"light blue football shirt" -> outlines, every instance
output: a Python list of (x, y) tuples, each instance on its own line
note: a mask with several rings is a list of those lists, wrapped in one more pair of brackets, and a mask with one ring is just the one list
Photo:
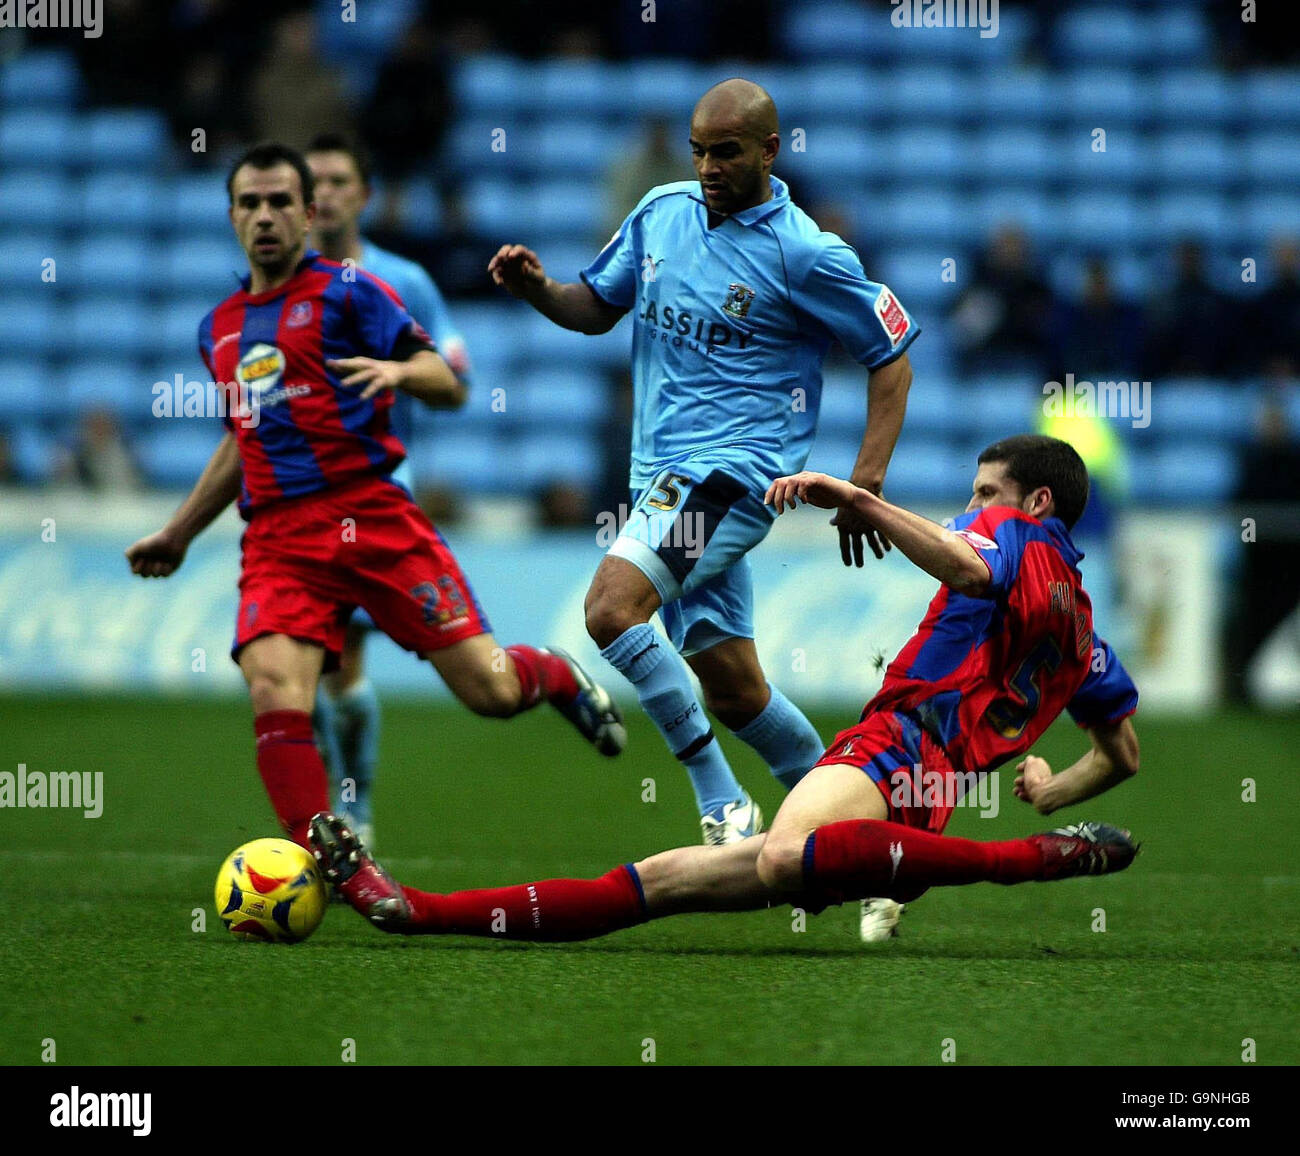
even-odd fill
[[(458, 348), (463, 352), (464, 341), (452, 320), (444, 299), (430, 276), (419, 264), (380, 247), (363, 238), (360, 267), (386, 282), (398, 293), (410, 314), (430, 335), (445, 360), (451, 357)], [(408, 448), (413, 426), (412, 415), (417, 401), (399, 389), (396, 393), (392, 414), (393, 430)], [(394, 476), (409, 489), (413, 487), (408, 458), (397, 469)]]
[(838, 339), (856, 360), (874, 370), (901, 356), (921, 330), (887, 287), (867, 278), (857, 253), (837, 235), (824, 232), (790, 200), (785, 183), (771, 176), (772, 198), (708, 227), (709, 213), (696, 180), (660, 186), (648, 192), (580, 278), (602, 299), (633, 312), (632, 375), (635, 393), (631, 488), (639, 491), (670, 466), (699, 479), (718, 468), (762, 493), (774, 478), (801, 470), (813, 444), (822, 387), (821, 365), (832, 340)]

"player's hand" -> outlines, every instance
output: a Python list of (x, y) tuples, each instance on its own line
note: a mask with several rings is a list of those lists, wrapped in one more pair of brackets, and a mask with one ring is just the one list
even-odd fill
[(1016, 766), (1018, 774), (1014, 782), (1013, 791), (1015, 797), (1033, 805), (1042, 814), (1050, 814), (1053, 808), (1046, 803), (1045, 790), (1052, 777), (1051, 766), (1042, 758), (1030, 754)]
[(787, 508), (794, 509), (799, 502), (825, 509), (834, 509), (852, 503), (857, 490), (849, 482), (812, 471), (803, 471), (795, 475), (778, 478), (769, 487), (764, 498), (765, 504), (772, 506), (780, 516)]
[(524, 296), (529, 287), (545, 283), (546, 277), (542, 264), (536, 253), (520, 244), (508, 244), (502, 246), (489, 262), (487, 269), (495, 284), (503, 288), (516, 297)]
[(386, 361), (360, 356), (346, 358), (328, 359), (325, 363), (330, 370), (348, 375), (341, 378), (341, 384), (346, 387), (364, 386), (360, 394), (362, 400), (370, 399), (385, 389), (398, 389), (404, 379), (405, 369), (402, 362)]
[[(876, 558), (883, 559), (885, 553), (893, 548), (889, 539), (870, 522), (868, 518), (855, 508), (841, 508), (829, 523), (839, 531), (841, 555), (844, 566), (864, 566), (864, 539)], [(880, 497), (882, 487), (878, 485), (863, 485), (862, 488)]]
[(148, 578), (169, 576), (181, 566), (189, 543), (169, 530), (165, 529), (139, 540), (126, 549), (125, 556), (133, 573)]

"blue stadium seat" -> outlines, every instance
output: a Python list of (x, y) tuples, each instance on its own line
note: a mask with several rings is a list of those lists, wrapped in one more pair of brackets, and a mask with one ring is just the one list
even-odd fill
[(504, 55), (481, 54), (462, 57), (455, 68), (453, 80), (457, 106), (463, 116), (469, 118), (497, 118), (496, 123), (514, 120), (518, 115), (531, 111), (536, 91), (534, 66), (522, 60)]
[(152, 328), (155, 338), (153, 353), (162, 363), (173, 365), (166, 376), (176, 373), (204, 368), (198, 349), (198, 329), (203, 318), (219, 301), (215, 296), (211, 298), (196, 297), (173, 299), (155, 313)]
[(514, 417), (524, 422), (531, 431), (543, 425), (565, 427), (575, 432), (583, 428), (599, 427), (609, 418), (614, 408), (614, 399), (605, 377), (599, 372), (558, 367), (539, 368), (526, 375), (519, 384), (520, 399), (514, 410)]
[(1024, 374), (1004, 378), (988, 377), (967, 384), (958, 391), (962, 428), (986, 441), (1016, 433), (1032, 430), (1040, 416), (1043, 398), (1042, 383), (1030, 380)]
[(1181, 443), (1144, 452), (1134, 449), (1130, 462), (1131, 494), (1135, 502), (1168, 505), (1192, 505), (1201, 508), (1229, 498), (1235, 487), (1240, 468), (1239, 459), (1234, 452), (1213, 441)]
[(1212, 43), (1211, 33), (1205, 14), (1193, 3), (1163, 7), (1158, 6), (1148, 15), (1147, 30), (1153, 57), (1160, 62), (1204, 61), (1208, 58)]
[(1149, 42), (1149, 23), (1144, 14), (1122, 7), (1077, 7), (1061, 13), (1055, 22), (1055, 45), (1057, 57), (1062, 61), (1092, 63), (1102, 66), (1148, 61), (1156, 49)]
[(1144, 102), (1145, 95), (1135, 73), (1120, 68), (1112, 61), (1105, 67), (1080, 68), (1064, 73), (1055, 88), (1057, 107), (1062, 117), (1087, 126), (1116, 127), (1140, 121), (1149, 114), (1149, 107)]
[[(1009, 183), (991, 188), (976, 198), (969, 211), (980, 227), (979, 241), (983, 241), (1001, 225), (1016, 223), (1037, 243), (1054, 235), (1058, 227), (1062, 211), (1058, 200), (1049, 198), (1038, 188), (1031, 186), (1016, 186)], [(959, 280), (963, 274), (959, 267)]]
[(71, 410), (63, 380), (51, 364), (31, 356), (24, 358), (7, 358), (0, 363), (0, 411), (6, 419), (18, 422), (36, 421), (41, 422), (64, 418)]
[(1293, 188), (1300, 183), (1300, 144), (1294, 132), (1256, 132), (1246, 138), (1244, 146), (1243, 171), (1252, 188), (1267, 186)]
[(1278, 193), (1253, 195), (1247, 200), (1244, 223), (1246, 236), (1259, 239), (1269, 239), (1278, 235), (1294, 235), (1297, 221), (1300, 221), (1300, 196)]
[(1254, 434), (1255, 399), (1250, 392), (1226, 382), (1209, 379), (1164, 379), (1152, 386), (1152, 424), (1159, 427), (1160, 437), (1172, 444), (1197, 439), (1240, 443), (1252, 441)]
[[(901, 127), (918, 124), (933, 123), (947, 118), (962, 107), (965, 90), (962, 75), (956, 70), (943, 65), (908, 65), (891, 70), (884, 78), (884, 89), (876, 95), (877, 100), (884, 105), (888, 115)], [(917, 30), (899, 30), (895, 34), (900, 41), (910, 38), (924, 43), (926, 37), (924, 29), (919, 37), (910, 35)]]
[(1246, 127), (1253, 128), (1294, 126), (1300, 123), (1300, 81), (1294, 68), (1287, 70), (1272, 71), (1261, 69), (1248, 72), (1243, 79), (1241, 99), (1238, 111), (1239, 118)]
[(73, 115), (62, 109), (8, 111), (0, 119), (0, 155), (8, 167), (69, 167), (76, 163), (83, 143), (77, 131), (77, 121)]
[(455, 320), (464, 339), (474, 372), (476, 390), (485, 375), (493, 376), (502, 372), (508, 362), (515, 357), (515, 335), (531, 309), (524, 304), (512, 300), (494, 304), (484, 304), (468, 302), (455, 304)]
[[(543, 173), (602, 178), (616, 163), (622, 163), (639, 144), (639, 138), (630, 139), (624, 131), (590, 119), (567, 121), (550, 120), (537, 129), (537, 152)], [(681, 147), (682, 154), (683, 180), (692, 174), (683, 141)]]
[(547, 274), (560, 281), (569, 282), (578, 280), (579, 272), (593, 260), (600, 250), (603, 241), (554, 241), (538, 237), (537, 251), (541, 257)]
[[(425, 180), (416, 179), (406, 182), (402, 189), (400, 219), (404, 231), (418, 237), (429, 238), (437, 236), (443, 226), (443, 214), (442, 203), (433, 184)], [(372, 200), (368, 208), (375, 204), (372, 188)]]
[(71, 352), (86, 357), (113, 358), (142, 356), (154, 351), (157, 340), (152, 327), (153, 313), (135, 299), (104, 294), (99, 296), (80, 295), (73, 304), (65, 340)]
[(1010, 127), (1047, 121), (1053, 114), (1056, 92), (1055, 81), (1045, 70), (1034, 68), (1008, 68), (980, 71), (963, 95), (963, 102), (979, 122), (996, 124), (1000, 121)]
[(788, 4), (782, 39), (792, 56), (813, 61), (872, 59), (892, 54), (901, 31), (890, 26), (890, 10), (833, 0), (827, 2)]
[(92, 112), (84, 118), (78, 137), (78, 151), (82, 161), (92, 168), (160, 169), (170, 155), (171, 148), (165, 120), (161, 114), (150, 110), (117, 108)]
[(621, 114), (631, 100), (631, 83), (627, 71), (621, 66), (594, 60), (581, 60), (569, 58), (554, 58), (538, 63), (530, 95), (555, 123), (572, 118), (593, 118), (606, 117), (613, 111)]
[(949, 184), (966, 181), (973, 173), (974, 163), (966, 136), (948, 128), (928, 126), (923, 120), (919, 125), (901, 127), (884, 139), (879, 172), (900, 181), (931, 179)]
[(1208, 128), (1191, 128), (1162, 134), (1152, 142), (1149, 172), (1164, 184), (1178, 188), (1229, 186), (1239, 181), (1242, 175), (1242, 159), (1236, 144), (1218, 132)]
[(873, 248), (881, 244), (908, 244), (923, 245), (964, 244), (976, 240), (984, 224), (974, 218), (965, 202), (957, 195), (942, 187), (923, 185), (903, 189), (881, 197), (864, 209), (864, 215), (859, 224), (859, 231)]
[(495, 432), (475, 433), (464, 431), (453, 437), (418, 438), (410, 448), (410, 458), (417, 485), (446, 484), (460, 491), (478, 492), (496, 491), (507, 487), (515, 465), (504, 440)]
[(986, 180), (996, 183), (1045, 181), (1059, 173), (1062, 160), (1059, 150), (1042, 129), (994, 128), (981, 133), (977, 138), (972, 152), (972, 164), (977, 172), (983, 171)]
[(1192, 125), (1221, 128), (1240, 115), (1243, 96), (1240, 81), (1213, 69), (1163, 69), (1154, 76), (1150, 91), (1153, 115), (1167, 124), (1181, 126)]
[(467, 217), (477, 231), (489, 236), (523, 235), (533, 230), (537, 208), (535, 198), (527, 185), (499, 178), (475, 180), (466, 185), (463, 204)]
[(195, 239), (177, 239), (165, 250), (160, 271), (163, 285), (168, 292), (195, 295), (211, 294), (213, 306), (239, 288), (237, 277), (247, 274), (247, 263), (232, 234), (227, 240)]
[(378, 71), (385, 59), (397, 45), (405, 29), (420, 12), (419, 0), (369, 0), (357, 6), (357, 18), (346, 23), (339, 19), (338, 6), (330, 4), (317, 5), (317, 25), (320, 49), (323, 55), (335, 65), (357, 57), (373, 71)]
[(189, 236), (230, 232), (230, 225), (227, 215), (229, 200), (222, 176), (214, 172), (182, 176), (171, 183), (165, 194), (160, 196), (160, 203), (166, 206), (158, 223), (170, 226), (175, 233)]
[(861, 125), (820, 122), (807, 125), (803, 151), (796, 151), (793, 147), (782, 149), (782, 167), (800, 178), (816, 183), (825, 193), (833, 186), (842, 182), (864, 182), (890, 161), (880, 137)]
[(890, 285), (898, 294), (905, 307), (911, 312), (924, 311), (933, 315), (944, 312), (960, 290), (960, 260), (954, 267), (954, 281), (943, 282), (944, 261), (957, 256), (949, 249), (900, 248), (888, 250), (880, 254), (878, 270), (868, 271), (869, 275)]
[(1081, 247), (1090, 248), (1133, 245), (1143, 233), (1146, 221), (1144, 209), (1129, 194), (1117, 192), (1099, 192), (1087, 191), (1070, 196), (1066, 202), (1059, 224), (1062, 234), (1071, 242)]
[(132, 441), (132, 448), (147, 480), (152, 485), (177, 489), (191, 487), (223, 436), (224, 431), (219, 420), (182, 419), (156, 423), (160, 428), (152, 428)]
[(160, 197), (159, 191), (145, 171), (99, 171), (87, 175), (81, 188), (79, 208), (81, 227), (87, 231), (95, 231), (110, 227), (123, 230), (136, 230), (151, 234), (150, 243), (156, 243), (158, 229), (166, 227), (167, 208), (165, 195)]
[(30, 484), (42, 484), (52, 480), (59, 465), (66, 459), (67, 451), (56, 439), (33, 425), (23, 424), (14, 429), (11, 445), (11, 452), (15, 469), (22, 480)]
[(607, 210), (604, 183), (594, 181), (554, 180), (533, 186), (534, 226), (538, 234), (571, 239), (585, 239), (598, 235)]
[(1113, 190), (1150, 178), (1151, 161), (1148, 144), (1131, 125), (1116, 126), (1108, 130), (1105, 139), (1105, 151), (1094, 151), (1091, 127), (1084, 121), (1055, 135), (1054, 144), (1059, 159), (1060, 175), (1068, 176), (1070, 191), (1078, 191), (1089, 185), (1100, 190)]
[(150, 242), (133, 234), (129, 236), (104, 234), (91, 236), (74, 246), (60, 269), (60, 283), (73, 286), (81, 292), (119, 293), (125, 297), (146, 293), (152, 288), (157, 279), (154, 263), (149, 254)]
[(605, 354), (598, 339), (559, 327), (530, 309), (525, 321), (516, 321), (510, 331), (516, 337), (530, 364), (548, 365), (553, 364), (570, 365), (574, 367), (594, 367), (602, 364)]
[(579, 485), (590, 484), (601, 475), (603, 464), (602, 448), (597, 436), (565, 435), (547, 431), (546, 436), (527, 436), (508, 444), (509, 464), (508, 489), (518, 493), (534, 491), (554, 482), (565, 482)]
[(64, 339), (69, 318), (67, 310), (56, 308), (52, 292), (39, 293), (34, 286), (23, 291), (11, 281), (5, 287), (9, 295), (0, 298), (0, 349), (7, 355), (42, 356), (57, 350)]
[(628, 101), (638, 118), (661, 116), (669, 118), (675, 129), (683, 135), (689, 121), (690, 111), (701, 95), (715, 80), (712, 71), (699, 68), (684, 61), (665, 58), (642, 58), (625, 66), (629, 73)]
[(50, 236), (65, 228), (75, 226), (79, 216), (79, 206), (74, 186), (59, 173), (32, 170), (6, 172), (0, 176), (0, 229), (17, 228), (36, 230), (44, 236)]
[[(864, 429), (867, 410), (866, 371), (858, 373), (850, 369), (837, 369), (828, 370), (824, 375), (818, 424), (819, 436), (838, 439), (860, 437)], [(911, 416), (909, 403), (909, 421)]]
[(886, 494), (891, 500), (907, 504), (934, 504), (950, 515), (958, 514), (969, 501), (974, 465), (971, 457), (945, 442), (913, 438), (909, 431), (900, 439), (891, 462), (886, 481)]
[(777, 106), (788, 139), (789, 129), (812, 122), (845, 121), (860, 125), (869, 121), (882, 122), (891, 119), (887, 106), (884, 74), (859, 65), (830, 64), (826, 65), (810, 65), (803, 77), (806, 98), (802, 121), (791, 120), (783, 107)]
[[(513, 177), (522, 172), (532, 172), (536, 167), (538, 127), (530, 122), (505, 117), (489, 118), (465, 118), (457, 119), (448, 133), (441, 161), (450, 172), (467, 177), (481, 179), (497, 179)], [(494, 150), (494, 142), (502, 140), (505, 146), (499, 151)], [(504, 130), (504, 136), (499, 135), (498, 130)]]
[(74, 55), (69, 50), (29, 49), (10, 59), (0, 69), (0, 106), (7, 108), (47, 108), (58, 109), (70, 107), (77, 101), (80, 89), (80, 78)]
[(1210, 193), (1176, 193), (1159, 197), (1153, 206), (1148, 205), (1143, 214), (1149, 237), (1161, 244), (1169, 244), (1186, 237), (1209, 238), (1222, 238), (1229, 234), (1236, 214), (1230, 210), (1224, 198)]
[[(106, 409), (116, 414), (125, 424), (143, 427), (154, 420), (152, 412), (154, 402), (153, 379), (148, 378), (145, 371), (113, 362), (110, 357), (96, 358), (75, 364), (66, 373), (66, 391), (72, 410), (80, 414), (92, 409)], [(93, 355), (96, 350), (92, 347), (80, 350), (83, 355)], [(197, 470), (191, 462), (191, 476), (197, 477)], [(105, 354), (111, 354), (111, 346), (103, 346)]]

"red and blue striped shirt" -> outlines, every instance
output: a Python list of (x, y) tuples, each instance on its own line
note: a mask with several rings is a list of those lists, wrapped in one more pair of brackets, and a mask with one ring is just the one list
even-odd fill
[(309, 249), (288, 283), (258, 295), (248, 292), (249, 281), (204, 317), (199, 329), (199, 350), (215, 382), (232, 398), (224, 420), (236, 438), (243, 470), (239, 509), (245, 518), (271, 503), (322, 491), (364, 474), (388, 475), (406, 456), (405, 447), (391, 429), (392, 390), (362, 401), (360, 387), (344, 387), (325, 361), (359, 355), (390, 360), (399, 349), (408, 357), (412, 346), (434, 347), (427, 333), (414, 321), (395, 292), (373, 274), (326, 259)]
[(1013, 507), (991, 507), (955, 518), (951, 528), (975, 548), (990, 570), (990, 585), (983, 596), (968, 596), (941, 585), (917, 631), (887, 668), (882, 688), (863, 711), (891, 710), (911, 715), (945, 750), (955, 766), (980, 775), (1027, 751), (1064, 709), (1083, 727), (1118, 721), (1137, 710), (1137, 689), (1112, 650), (1094, 631), (1091, 605), (1076, 564), (1082, 557), (1059, 518), (1039, 520)]

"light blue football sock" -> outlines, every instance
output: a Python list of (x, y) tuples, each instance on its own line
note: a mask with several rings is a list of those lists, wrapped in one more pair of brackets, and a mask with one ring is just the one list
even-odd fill
[(674, 755), (685, 765), (694, 790), (701, 816), (743, 797), (744, 793), (731, 770), (691, 685), (689, 668), (677, 652), (647, 622), (630, 628), (600, 653), (635, 686), (642, 707), (657, 726)]
[(330, 784), (331, 806), (336, 814), (345, 809), (340, 800), (340, 781), (344, 775), (343, 759), (338, 740), (336, 712), (333, 701), (322, 685), (318, 683), (315, 702), (311, 718), (316, 745), (326, 766)]
[(351, 779), (356, 801), (344, 805), (357, 824), (372, 824), (372, 802), (371, 795), (377, 761), (381, 712), (378, 697), (371, 683), (363, 677), (334, 698), (335, 730), (341, 755), (344, 777)]
[(774, 777), (789, 790), (795, 786), (823, 754), (825, 747), (815, 729), (804, 714), (778, 689), (769, 685), (771, 696), (769, 703), (753, 720), (733, 733), (757, 752), (768, 765)]

